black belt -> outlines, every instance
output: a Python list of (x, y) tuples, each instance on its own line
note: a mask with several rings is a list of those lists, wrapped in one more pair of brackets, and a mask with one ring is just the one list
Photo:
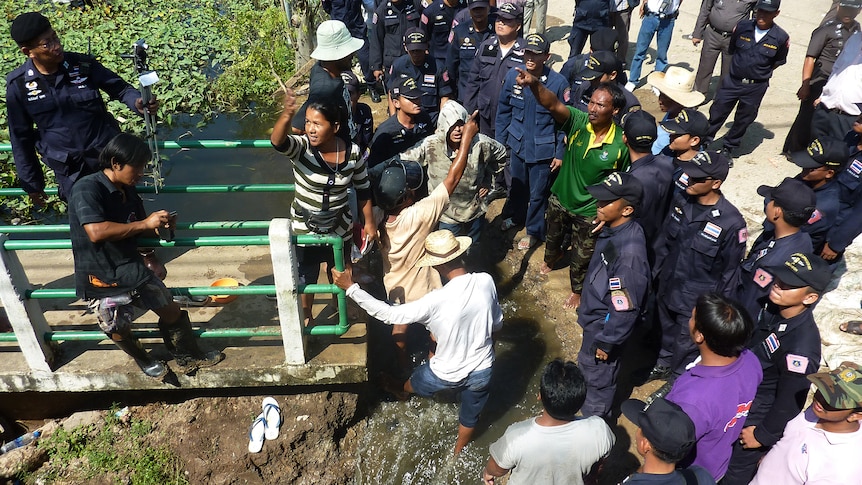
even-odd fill
[(726, 32), (718, 29), (714, 27), (710, 24), (708, 24), (709, 28), (715, 32), (716, 33), (726, 38), (732, 35), (732, 32)]
[(859, 116), (857, 115), (851, 114), (842, 110), (839, 108), (828, 108), (822, 103), (821, 102), (818, 106), (825, 110), (829, 112), (838, 114), (846, 116)]
[(769, 81), (769, 79), (756, 79), (742, 78), (734, 77), (734, 79), (738, 80), (740, 83), (745, 84), (757, 84), (764, 83)]
[(667, 18), (671, 18), (674, 19), (678, 17), (679, 13), (678, 9), (677, 11), (671, 14), (662, 14), (657, 12), (647, 11), (645, 12), (645, 16), (657, 16), (661, 19)]

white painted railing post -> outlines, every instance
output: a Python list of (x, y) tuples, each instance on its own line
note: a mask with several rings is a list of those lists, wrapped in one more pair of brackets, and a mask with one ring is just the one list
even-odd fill
[(54, 360), (54, 355), (50, 346), (44, 339), (44, 335), (50, 331), (50, 327), (37, 300), (24, 299), (25, 290), (33, 289), (15, 251), (7, 251), (1, 247), (8, 238), (8, 234), (0, 234), (0, 299), (16, 336), (20, 348), (31, 370), (42, 372), (52, 372), (51, 365)]
[(277, 305), (285, 354), (285, 363), (290, 364), (306, 364), (306, 337), (304, 333), (304, 316), (299, 300), (298, 283), (298, 263), (295, 248), (291, 241), (292, 236), (291, 223), (289, 219), (272, 219), (269, 229), (270, 248), (277, 299)]

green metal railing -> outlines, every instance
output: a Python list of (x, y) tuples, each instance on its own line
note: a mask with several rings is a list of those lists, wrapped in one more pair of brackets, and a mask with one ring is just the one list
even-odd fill
[[(252, 148), (271, 148), (272, 145), (269, 139), (223, 140), (204, 140), (186, 139), (188, 140), (166, 141), (158, 141), (158, 147), (164, 149), (189, 149), (194, 148), (217, 149)], [(10, 143), (0, 144), (0, 152), (10, 152), (12, 148)]]
[[(270, 245), (269, 236), (215, 236), (210, 237), (199, 237), (177, 238), (170, 242), (153, 238), (142, 238), (138, 240), (140, 247), (178, 247)], [(297, 290), (303, 294), (335, 294), (338, 308), (338, 325), (319, 325), (303, 330), (309, 335), (343, 335), (348, 329), (346, 293), (341, 288), (331, 284), (310, 284), (298, 286)], [(183, 296), (232, 295), (276, 295), (276, 285), (250, 285), (242, 287), (179, 287), (171, 289), (172, 294)], [(265, 336), (281, 336), (280, 328), (262, 328), (202, 329), (197, 331), (198, 335), (205, 338), (248, 337)], [(293, 235), (293, 243), (306, 245), (325, 244), (332, 245), (336, 271), (344, 271), (343, 240), (337, 236), (309, 235)], [(71, 241), (67, 239), (52, 240), (8, 240), (3, 243), (3, 250), (26, 250), (71, 249)], [(107, 338), (102, 331), (60, 331), (45, 333), (45, 341), (82, 340), (98, 341)], [(269, 228), (269, 221), (223, 221), (219, 222), (200, 222), (185, 224), (190, 229), (223, 229), (227, 223), (237, 228)], [(24, 297), (31, 299), (77, 298), (75, 290), (70, 288), (26, 290)], [(22, 229), (21, 233), (39, 233), (40, 226), (10, 226)], [(147, 338), (158, 336), (158, 331), (135, 331), (136, 337)], [(45, 226), (48, 232), (59, 232), (68, 231), (68, 225)], [(15, 342), (18, 338), (13, 334), (0, 334), (0, 342)], [(1, 227), (0, 231), (4, 231), (10, 227)]]

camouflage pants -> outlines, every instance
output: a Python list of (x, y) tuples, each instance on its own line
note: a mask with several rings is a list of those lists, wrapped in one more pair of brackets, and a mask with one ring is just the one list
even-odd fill
[(544, 258), (544, 262), (550, 266), (562, 257), (564, 249), (562, 246), (565, 233), (571, 230), (572, 236), (572, 248), (569, 272), (572, 293), (582, 294), (584, 278), (595, 247), (596, 235), (591, 232), (593, 228), (592, 218), (577, 215), (573, 214), (561, 205), (556, 196), (551, 194), (545, 216), (547, 224), (547, 233)]

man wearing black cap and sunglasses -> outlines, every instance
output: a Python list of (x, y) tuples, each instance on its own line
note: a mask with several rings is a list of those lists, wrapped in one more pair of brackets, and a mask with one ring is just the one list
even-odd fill
[(650, 375), (649, 380), (663, 379), (683, 373), (687, 364), (691, 363), (697, 355), (697, 349), (690, 337), (688, 323), (697, 299), (702, 293), (717, 292), (728, 297), (734, 292), (737, 271), (744, 252), (748, 234), (745, 222), (738, 209), (725, 198), (720, 189), (729, 172), (729, 160), (715, 152), (700, 152), (683, 166), (687, 185), (684, 192), (675, 195), (661, 232), (655, 244), (656, 261), (653, 272), (657, 285), (658, 315), (662, 330), (661, 347), (656, 365)]
[(64, 200), (70, 195), (72, 186), (80, 177), (97, 172), (99, 151), (120, 131), (118, 123), (107, 110), (100, 91), (104, 91), (113, 99), (121, 101), (138, 115), (146, 109), (154, 112), (158, 105), (155, 96), (145, 108), (140, 92), (89, 55), (64, 51), (62, 42), (46, 17), (36, 11), (17, 16), (11, 26), (11, 36), (27, 59), (25, 63), (7, 75), (6, 102), (8, 126), (16, 170), (21, 186), (37, 206), (45, 205), (44, 178), (36, 153), (40, 154), (43, 162), (53, 170), (59, 187), (59, 197)]

